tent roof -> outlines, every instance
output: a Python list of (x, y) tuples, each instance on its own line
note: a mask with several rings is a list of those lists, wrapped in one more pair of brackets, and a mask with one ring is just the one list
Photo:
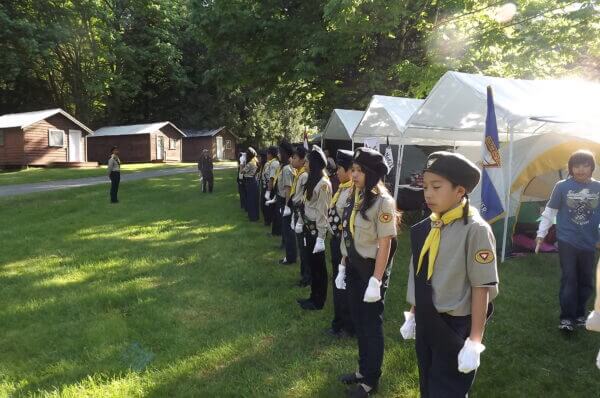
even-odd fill
[(65, 111), (59, 108), (45, 110), (21, 113), (7, 114), (0, 116), (0, 128), (13, 128), (17, 127), (23, 129), (33, 124), (57, 114), (60, 114), (70, 120), (91, 135), (93, 131)]
[(423, 104), (424, 100), (408, 98), (387, 96), (374, 95), (371, 100), (359, 124), (354, 133), (354, 140), (372, 137), (387, 137), (400, 139), (400, 134), (404, 132), (407, 122), (417, 109)]
[(591, 126), (600, 124), (596, 121), (593, 107), (600, 97), (600, 84), (590, 82), (570, 80), (527, 80), (509, 79), (454, 72), (447, 72), (436, 84), (420, 109), (410, 118), (405, 134), (406, 138), (452, 139), (462, 141), (482, 141), (484, 131), (486, 111), (486, 90), (488, 85), (493, 88), (498, 127), (501, 141), (506, 141), (509, 125), (518, 139), (546, 132), (553, 132), (584, 136), (589, 135)]
[(166, 122), (161, 122), (146, 124), (127, 125), (119, 126), (113, 126), (103, 127), (95, 131), (94, 136), (110, 136), (131, 135), (135, 135), (148, 134), (158, 130), (168, 125), (172, 126), (175, 130), (183, 136), (185, 136), (185, 134), (173, 124), (171, 122), (165, 121)]
[(322, 139), (339, 140), (350, 141), (354, 132), (360, 121), (364, 113), (363, 111), (339, 109), (334, 109), (322, 134)]

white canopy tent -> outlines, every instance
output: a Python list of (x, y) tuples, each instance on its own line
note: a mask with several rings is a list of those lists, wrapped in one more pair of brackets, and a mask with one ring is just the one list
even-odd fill
[(352, 141), (353, 135), (364, 113), (363, 111), (339, 109), (334, 109), (331, 114), (331, 115), (321, 136), (321, 140), (335, 140)]
[[(500, 141), (509, 143), (508, 158), (505, 162), (507, 175), (512, 176), (513, 145), (516, 140), (550, 132), (578, 137), (600, 136), (600, 127), (595, 108), (600, 95), (600, 85), (590, 82), (562, 80), (524, 80), (508, 79), (455, 72), (447, 72), (436, 84), (421, 107), (409, 120), (403, 137), (405, 141), (416, 140), (440, 140), (440, 143), (452, 140), (467, 142), (481, 143), (484, 137), (486, 110), (487, 86), (492, 86)], [(502, 256), (504, 260), (507, 235), (508, 217), (504, 217), (503, 246)], [(501, 199), (505, 210), (510, 199), (510, 184), (507, 184), (506, 194)]]

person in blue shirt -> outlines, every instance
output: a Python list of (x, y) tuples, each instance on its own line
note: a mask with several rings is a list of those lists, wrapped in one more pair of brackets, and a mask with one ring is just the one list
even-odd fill
[(600, 181), (592, 179), (592, 174), (595, 168), (595, 158), (591, 152), (584, 150), (578, 150), (571, 155), (568, 162), (568, 178), (557, 183), (543, 213), (538, 230), (536, 252), (556, 217), (559, 258), (561, 269), (561, 276), (559, 297), (560, 305), (560, 318), (559, 329), (568, 332), (572, 332), (575, 326), (584, 326), (586, 321), (586, 312), (587, 304), (594, 290), (593, 286), (596, 245), (598, 241), (598, 228), (600, 220)]

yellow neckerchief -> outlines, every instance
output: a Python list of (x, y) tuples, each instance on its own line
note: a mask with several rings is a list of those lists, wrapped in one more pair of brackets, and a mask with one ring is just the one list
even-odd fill
[(354, 236), (354, 224), (357, 212), (358, 212), (362, 204), (363, 196), (365, 195), (362, 195), (362, 190), (358, 189), (359, 188), (354, 187), (354, 204), (350, 218), (349, 223), (350, 221), (350, 225), (349, 225), (352, 236)]
[[(447, 225), (463, 217), (463, 210), (467, 202), (463, 200), (460, 205), (452, 209), (445, 213), (440, 217), (438, 213), (432, 213), (430, 216), (432, 223), (431, 229), (425, 241), (419, 257), (417, 272), (418, 274), (422, 266), (423, 259), (426, 253), (429, 251), (427, 280), (431, 279), (433, 272), (435, 261), (437, 257), (441, 240), (441, 229), (443, 225)], [(473, 216), (474, 212), (474, 208), (470, 206), (468, 214)]]
[(296, 186), (300, 176), (304, 173), (306, 172), (305, 169), (305, 167), (304, 166), (297, 170), (293, 170), (295, 171), (294, 176), (293, 183), (291, 189), (290, 196), (294, 195), (294, 194), (296, 191)]
[(349, 188), (353, 186), (353, 182), (351, 178), (350, 180), (344, 183), (341, 183), (338, 187), (338, 189), (334, 195), (332, 199), (330, 204), (330, 208), (333, 208), (336, 204), (342, 191), (347, 188)]

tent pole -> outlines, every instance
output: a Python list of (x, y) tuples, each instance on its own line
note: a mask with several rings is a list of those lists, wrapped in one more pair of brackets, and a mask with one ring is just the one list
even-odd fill
[(395, 175), (395, 179), (394, 190), (393, 194), (395, 202), (397, 203), (398, 188), (399, 186), (401, 170), (404, 153), (404, 144), (399, 145), (399, 153), (397, 157), (397, 161)]
[(514, 136), (514, 132), (509, 123), (508, 127), (509, 143), (509, 150), (508, 173), (508, 183), (506, 183), (505, 208), (505, 214), (503, 230), (502, 255), (501, 262), (504, 262), (506, 257), (506, 247), (508, 235), (508, 222), (510, 214), (510, 192), (512, 173), (512, 168)]

